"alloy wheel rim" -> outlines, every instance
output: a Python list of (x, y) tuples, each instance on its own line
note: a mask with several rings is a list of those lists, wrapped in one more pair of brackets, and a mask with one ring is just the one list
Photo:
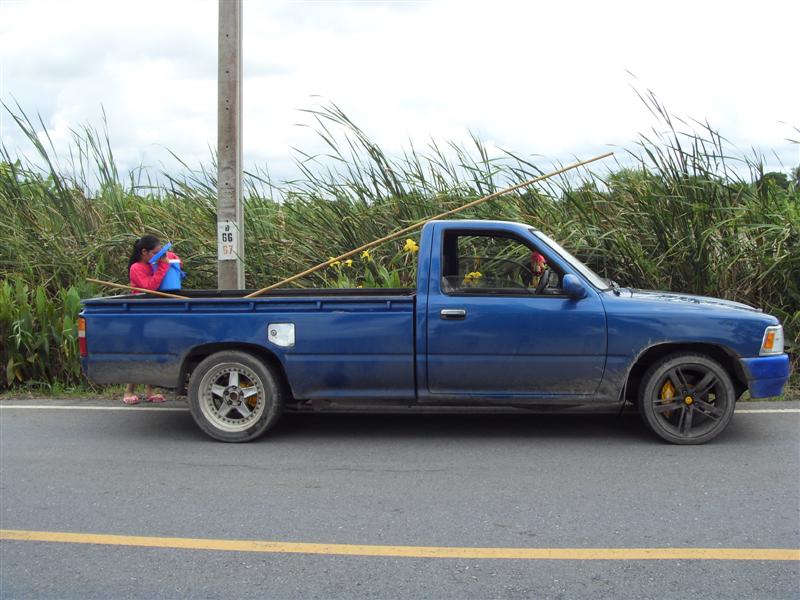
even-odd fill
[(266, 392), (260, 379), (250, 368), (238, 363), (229, 363), (215, 367), (204, 376), (200, 385), (200, 409), (206, 419), (219, 429), (228, 432), (239, 432), (247, 430), (261, 418), (266, 407)]
[(671, 434), (686, 438), (700, 437), (718, 427), (726, 413), (730, 400), (720, 379), (714, 371), (704, 365), (691, 363), (680, 365), (672, 368), (663, 375), (651, 399), (653, 412), (660, 427)]

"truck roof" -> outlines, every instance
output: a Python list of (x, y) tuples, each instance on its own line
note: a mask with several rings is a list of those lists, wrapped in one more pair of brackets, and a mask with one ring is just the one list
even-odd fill
[(427, 223), (426, 226), (434, 224), (452, 225), (454, 226), (473, 229), (497, 229), (497, 228), (533, 230), (538, 232), (538, 229), (528, 224), (517, 222), (501, 220), (465, 219), (443, 219), (441, 220), (432, 220)]

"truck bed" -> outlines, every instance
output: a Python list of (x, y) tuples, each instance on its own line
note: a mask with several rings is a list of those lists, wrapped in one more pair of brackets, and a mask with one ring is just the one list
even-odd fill
[[(219, 350), (234, 347), (277, 358), (285, 372), (295, 399), (384, 397), (409, 400), (415, 397), (414, 355), (416, 294), (410, 289), (303, 289), (278, 289), (254, 299), (242, 298), (250, 291), (180, 290), (187, 300), (134, 294), (90, 299), (83, 301), (89, 359), (83, 363), (89, 378), (100, 384), (127, 382), (144, 383), (180, 389), (184, 386), (186, 373), (197, 359)], [(268, 338), (271, 325), (292, 324), (296, 343), (282, 348)]]

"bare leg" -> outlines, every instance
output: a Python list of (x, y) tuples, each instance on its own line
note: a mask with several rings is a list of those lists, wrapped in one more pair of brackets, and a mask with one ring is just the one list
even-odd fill
[(123, 402), (127, 404), (134, 404), (138, 403), (138, 399), (135, 394), (135, 390), (136, 384), (127, 384), (123, 399)]
[(145, 396), (148, 401), (155, 403), (160, 403), (165, 401), (164, 395), (155, 393), (151, 385), (147, 384), (146, 387)]

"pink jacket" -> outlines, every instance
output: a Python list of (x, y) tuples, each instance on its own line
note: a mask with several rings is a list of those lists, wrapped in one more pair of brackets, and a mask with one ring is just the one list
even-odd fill
[[(134, 263), (130, 268), (129, 274), (131, 286), (151, 290), (157, 290), (162, 282), (169, 268), (169, 263), (164, 261), (158, 261), (155, 273), (151, 264), (140, 262)], [(178, 256), (172, 252), (168, 251), (166, 255), (168, 259), (176, 259), (180, 260)]]

